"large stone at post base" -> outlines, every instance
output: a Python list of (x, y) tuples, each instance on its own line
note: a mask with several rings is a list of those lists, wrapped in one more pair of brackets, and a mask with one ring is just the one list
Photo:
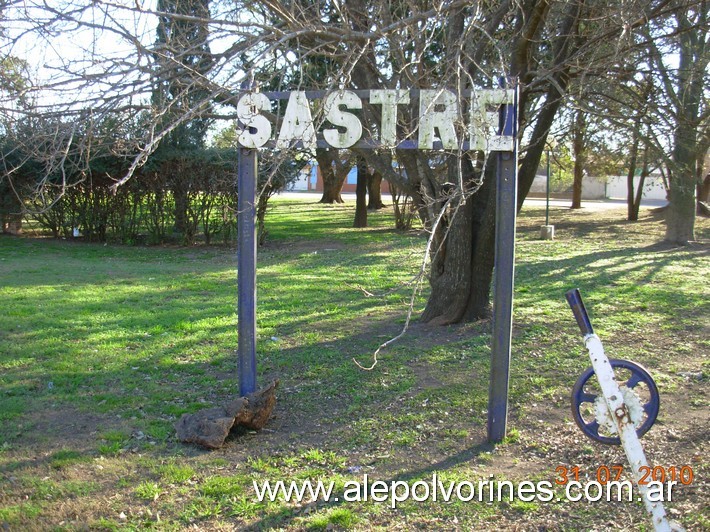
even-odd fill
[(279, 381), (274, 381), (267, 387), (246, 396), (237, 399), (224, 408), (231, 414), (234, 414), (234, 424), (254, 430), (260, 430), (266, 425), (275, 405), (276, 401), (275, 391)]
[(177, 436), (179, 440), (188, 443), (195, 443), (211, 449), (215, 449), (222, 446), (234, 424), (234, 417), (228, 415), (224, 407), (216, 407), (205, 409), (192, 414), (184, 414), (176, 424)]
[(232, 429), (236, 426), (243, 426), (250, 429), (259, 430), (264, 427), (270, 417), (276, 402), (275, 391), (278, 385), (278, 381), (274, 381), (270, 385), (247, 396), (238, 398), (223, 406), (209, 408), (190, 414), (184, 414), (175, 426), (179, 440), (188, 443), (195, 443), (211, 449), (216, 449), (221, 447)]

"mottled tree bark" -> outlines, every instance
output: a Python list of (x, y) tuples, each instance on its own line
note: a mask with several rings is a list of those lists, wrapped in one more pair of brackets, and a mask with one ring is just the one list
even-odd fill
[[(448, 211), (435, 233), (430, 277), (431, 293), (422, 317), (423, 321), (441, 325), (485, 318), (490, 315), (490, 285), (492, 277), (494, 257), (495, 213), (495, 163), (488, 166), (481, 188), (463, 203), (459, 197), (450, 203)], [(475, 174), (471, 162), (465, 158), (464, 172), (465, 182), (469, 182)]]

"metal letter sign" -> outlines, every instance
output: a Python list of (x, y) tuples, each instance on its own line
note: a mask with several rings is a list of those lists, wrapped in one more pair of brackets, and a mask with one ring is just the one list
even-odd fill
[[(273, 92), (245, 92), (238, 101), (237, 110), (239, 124), (238, 229), (238, 263), (239, 379), (241, 396), (256, 390), (256, 216), (257, 148), (288, 149), (294, 147), (313, 150), (318, 147), (373, 149), (409, 149), (498, 152), (494, 286), (494, 312), (488, 423), (489, 441), (500, 441), (506, 433), (510, 353), (511, 345), (517, 178), (517, 87), (488, 90), (469, 90), (458, 94), (449, 90), (356, 90)], [(408, 105), (418, 116), (416, 131), (398, 139), (398, 112)], [(365, 101), (379, 111), (380, 123), (377, 128), (364, 128), (359, 116)], [(273, 99), (287, 101), (278, 129), (265, 115), (271, 111)], [(362, 138), (365, 130), (377, 132), (376, 138)], [(312, 100), (322, 100), (313, 106)]]
[[(501, 130), (500, 109), (515, 109), (516, 89), (467, 90), (458, 95), (447, 89), (387, 90), (338, 90), (334, 91), (248, 92), (241, 96), (237, 104), (237, 113), (241, 128), (238, 140), (240, 147), (249, 148), (268, 147), (283, 150), (295, 147), (310, 149), (321, 147), (373, 149), (384, 148), (464, 151), (511, 152), (515, 150), (515, 130)], [(366, 100), (370, 106), (377, 106), (380, 123), (374, 130), (378, 132), (371, 138), (362, 138), (364, 128), (359, 116)], [(416, 129), (401, 139), (397, 135), (397, 121), (400, 109), (409, 106), (418, 119)], [(265, 115), (271, 112), (271, 103), (275, 100), (287, 101), (277, 120), (281, 125), (274, 128)], [(324, 124), (319, 135), (317, 124)]]

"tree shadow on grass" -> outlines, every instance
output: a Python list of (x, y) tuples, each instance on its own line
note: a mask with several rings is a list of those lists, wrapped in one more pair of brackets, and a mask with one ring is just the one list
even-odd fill
[[(517, 270), (517, 287), (541, 285), (554, 288), (560, 280), (570, 287), (586, 287), (593, 291), (612, 291), (620, 295), (634, 291), (639, 285), (655, 283), (662, 272), (678, 265), (680, 261), (701, 260), (706, 257), (710, 257), (710, 246), (686, 247), (679, 248), (659, 243), (643, 247), (632, 247), (594, 252), (562, 258), (552, 256), (533, 262), (523, 260)], [(529, 290), (525, 292), (525, 298), (532, 301), (549, 298), (549, 289), (541, 291)], [(666, 289), (672, 292), (674, 287), (670, 286)]]

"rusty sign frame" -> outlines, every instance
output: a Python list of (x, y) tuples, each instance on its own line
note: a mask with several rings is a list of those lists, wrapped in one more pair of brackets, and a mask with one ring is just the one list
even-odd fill
[[(498, 442), (505, 438), (508, 412), (508, 397), (511, 351), (515, 248), (515, 230), (517, 214), (517, 176), (518, 168), (517, 117), (518, 94), (517, 83), (508, 83), (503, 90), (512, 91), (512, 103), (501, 105), (497, 112), (498, 123), (497, 134), (503, 137), (512, 137), (511, 149), (503, 151), (492, 149), (487, 151), (497, 151), (495, 249), (493, 284), (494, 296), (488, 412), (488, 441)], [(240, 395), (245, 396), (257, 390), (256, 327), (256, 275), (257, 253), (256, 217), (258, 157), (258, 148), (255, 143), (250, 147), (240, 146), (238, 152), (238, 242), (237, 250), (238, 290), (238, 370)], [(374, 140), (359, 140), (350, 147), (362, 149), (419, 149), (419, 141), (409, 140), (399, 141), (394, 145), (386, 146)], [(291, 100), (293, 92), (259, 92), (270, 100)], [(481, 148), (470, 141), (458, 143), (455, 152)], [(307, 99), (327, 97), (326, 91), (302, 91)], [(431, 150), (443, 150), (445, 144), (431, 140)], [(369, 97), (370, 91), (351, 91), (360, 98)], [(318, 139), (315, 144), (319, 147), (329, 146), (323, 139)], [(275, 147), (272, 140), (262, 143), (263, 148)], [(245, 130), (255, 135), (256, 129), (245, 124)], [(419, 90), (407, 91), (416, 96)]]

